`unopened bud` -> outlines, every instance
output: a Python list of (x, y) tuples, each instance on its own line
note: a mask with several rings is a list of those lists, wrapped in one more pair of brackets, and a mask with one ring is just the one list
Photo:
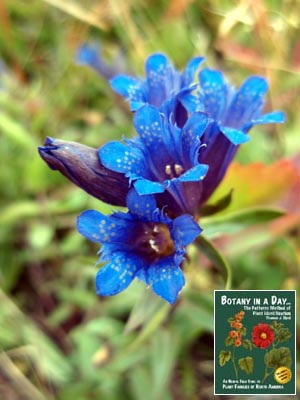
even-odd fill
[(75, 184), (91, 195), (105, 202), (113, 205), (122, 206), (126, 206), (126, 196), (129, 190), (129, 186), (128, 179), (123, 174), (109, 170), (102, 165), (98, 156), (98, 150), (78, 143), (59, 140), (47, 137), (43, 146), (38, 147), (40, 155), (50, 168), (59, 171)]

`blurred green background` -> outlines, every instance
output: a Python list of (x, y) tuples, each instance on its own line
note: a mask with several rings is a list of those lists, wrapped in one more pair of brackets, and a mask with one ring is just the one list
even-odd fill
[[(287, 115), (287, 124), (279, 126), (261, 126), (253, 129), (250, 142), (242, 147), (236, 159), (242, 166), (235, 165), (220, 191), (236, 186), (236, 197), (227, 212), (203, 220), (204, 233), (226, 257), (233, 269), (233, 289), (299, 289), (300, 261), (300, 180), (299, 165), (300, 143), (300, 14), (300, 1), (259, 0), (247, 1), (205, 0), (100, 1), (48, 0), (3, 0), (0, 4), (0, 157), (1, 161), (0, 178), (0, 400), (87, 399), (178, 400), (222, 398), (213, 394), (213, 289), (224, 289), (224, 283), (215, 266), (195, 246), (189, 249), (190, 262), (186, 269), (187, 283), (175, 308), (152, 296), (142, 283), (135, 282), (122, 294), (106, 299), (96, 297), (94, 285), (98, 247), (79, 236), (75, 227), (77, 214), (89, 207), (107, 213), (112, 212), (110, 207), (90, 197), (59, 174), (50, 170), (40, 158), (36, 149), (48, 135), (65, 140), (72, 140), (96, 147), (109, 140), (132, 135), (133, 129), (128, 106), (112, 92), (107, 81), (88, 68), (76, 65), (74, 61), (77, 48), (83, 41), (99, 45), (108, 64), (116, 60), (123, 71), (142, 75), (145, 57), (155, 51), (164, 51), (180, 70), (193, 55), (205, 55), (209, 67), (222, 69), (237, 87), (250, 73), (267, 76), (270, 88), (266, 109), (283, 109)], [(287, 215), (268, 223), (253, 207), (270, 206), (285, 208)], [(296, 381), (300, 389), (300, 375)], [(242, 188), (238, 197), (239, 182)]]

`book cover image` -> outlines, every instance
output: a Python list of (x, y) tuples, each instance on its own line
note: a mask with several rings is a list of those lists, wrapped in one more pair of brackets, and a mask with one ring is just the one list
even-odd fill
[(215, 380), (214, 384), (215, 394), (222, 395), (264, 394), (269, 395), (294, 395), (296, 391), (295, 379), (296, 369), (296, 358), (295, 347), (296, 335), (295, 306), (296, 292), (292, 290), (215, 290), (214, 294), (215, 314), (215, 342), (214, 355)]

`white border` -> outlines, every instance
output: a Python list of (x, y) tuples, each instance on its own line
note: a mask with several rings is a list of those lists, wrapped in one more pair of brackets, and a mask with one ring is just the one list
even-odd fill
[[(296, 368), (296, 356), (297, 358), (296, 349), (296, 331), (297, 323), (296, 325), (297, 307), (297, 295), (296, 297), (297, 291), (295, 290), (275, 289), (271, 289), (263, 290), (265, 289), (254, 290), (248, 289), (250, 290), (234, 289), (227, 290), (221, 289), (215, 289), (214, 292), (214, 396), (218, 395), (223, 396), (250, 396), (254, 395), (261, 396), (282, 396), (297, 395), (296, 380), (297, 371)], [(237, 393), (215, 393), (215, 374), (216, 356), (215, 351), (216, 347), (215, 340), (216, 337), (215, 332), (215, 305), (216, 307), (215, 294), (217, 292), (238, 292), (236, 291), (243, 292), (294, 292), (295, 315), (294, 316), (294, 347), (294, 375), (295, 393), (281, 393), (283, 394), (268, 392), (270, 393), (255, 393), (257, 392), (249, 393), (243, 393), (245, 394)]]

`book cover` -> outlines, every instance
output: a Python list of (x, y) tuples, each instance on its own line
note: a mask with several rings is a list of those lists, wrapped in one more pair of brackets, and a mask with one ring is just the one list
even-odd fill
[(231, 395), (256, 394), (280, 395), (295, 394), (296, 390), (295, 385), (296, 362), (295, 343), (296, 337), (295, 304), (296, 292), (292, 290), (215, 290), (215, 297), (215, 394)]

